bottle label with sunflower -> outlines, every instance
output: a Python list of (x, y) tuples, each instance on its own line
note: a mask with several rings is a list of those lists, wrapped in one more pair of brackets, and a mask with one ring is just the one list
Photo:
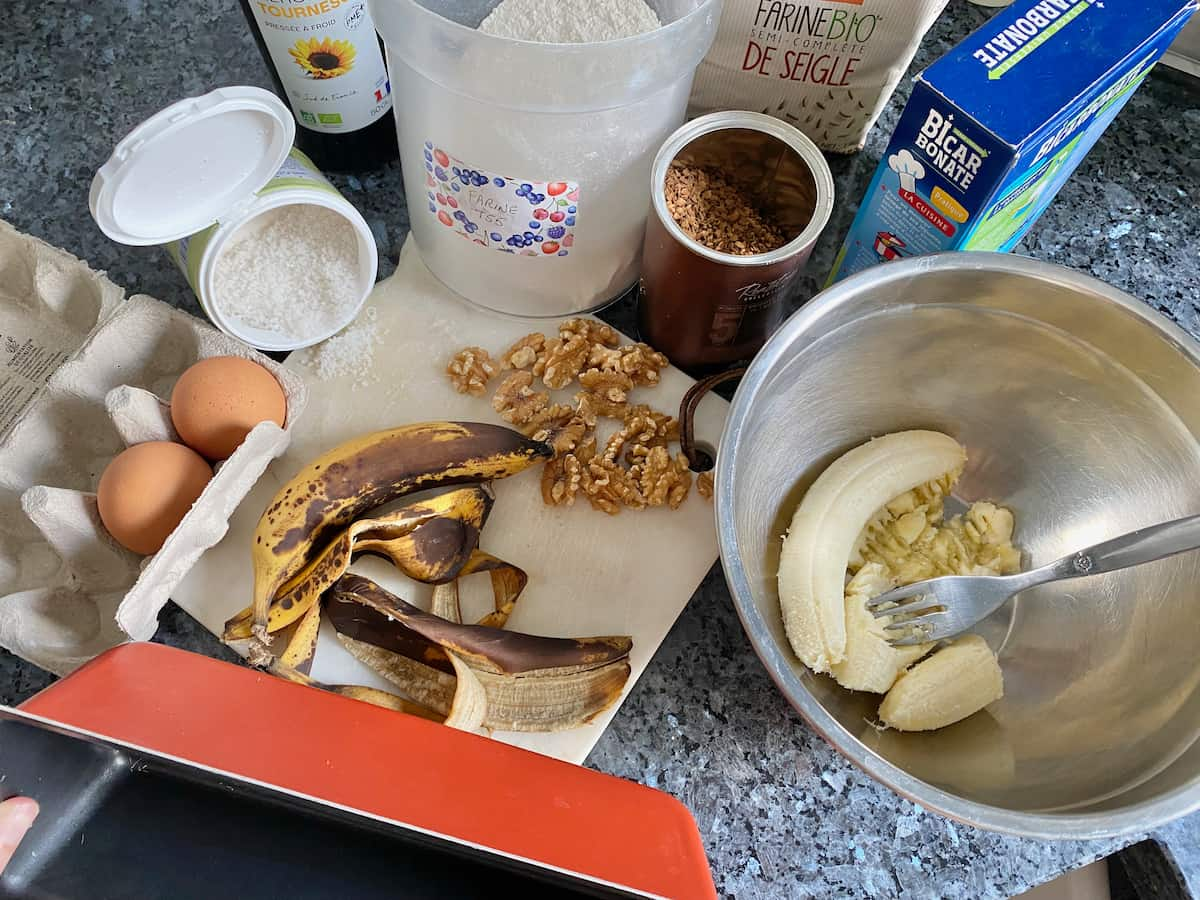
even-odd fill
[(249, 3), (299, 124), (310, 129), (330, 133), (344, 133), (359, 130), (387, 113), (393, 105), (386, 67), (365, 0), (253, 0)]

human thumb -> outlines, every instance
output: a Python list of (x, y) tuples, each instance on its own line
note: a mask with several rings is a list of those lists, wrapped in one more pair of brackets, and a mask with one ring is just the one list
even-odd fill
[(7, 866), (17, 847), (39, 813), (38, 803), (31, 798), (15, 797), (0, 803), (0, 873)]

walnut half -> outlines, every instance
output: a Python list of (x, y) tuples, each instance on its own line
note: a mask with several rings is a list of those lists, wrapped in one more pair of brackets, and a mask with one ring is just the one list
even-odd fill
[(572, 335), (577, 335), (584, 338), (591, 345), (599, 345), (607, 347), (617, 347), (620, 342), (620, 334), (610, 326), (602, 322), (584, 318), (575, 318), (561, 323), (559, 327), (560, 337), (566, 338)]
[(557, 457), (572, 451), (590, 430), (588, 423), (570, 406), (559, 404), (553, 404), (535, 415), (526, 425), (523, 430), (531, 439), (551, 444)]
[(646, 456), (630, 469), (630, 476), (638, 480), (640, 492), (648, 506), (669, 505), (671, 509), (677, 509), (687, 497), (692, 478), (686, 459), (681, 453), (673, 459), (665, 447), (659, 446), (650, 449)]
[(517, 371), (502, 381), (492, 400), (493, 409), (507, 421), (516, 425), (525, 425), (532, 421), (534, 417), (549, 405), (549, 395), (545, 392), (535, 392), (532, 388), (533, 375), (527, 371)]
[(579, 379), (580, 383), (586, 390), (576, 395), (576, 399), (588, 414), (623, 420), (626, 416), (628, 393), (633, 387), (633, 380), (623, 372), (592, 368), (580, 374)]
[(582, 491), (593, 507), (612, 515), (618, 514), (624, 506), (634, 509), (644, 508), (646, 503), (640, 492), (637, 481), (628, 470), (605, 458), (596, 458), (587, 464), (582, 473), (581, 483)]
[(572, 505), (581, 489), (587, 465), (595, 458), (596, 442), (595, 436), (591, 435), (579, 443), (573, 451), (557, 457), (544, 465), (542, 473), (541, 488), (544, 504), (555, 506)]
[(534, 332), (516, 341), (505, 353), (500, 360), (500, 366), (502, 370), (517, 369), (530, 369), (535, 365), (545, 345), (545, 338), (543, 334)]
[(572, 454), (566, 454), (547, 462), (542, 470), (541, 489), (544, 504), (552, 506), (572, 506), (580, 489), (584, 465)]
[(644, 386), (652, 386), (658, 384), (661, 370), (669, 365), (667, 357), (644, 343), (637, 343), (628, 348), (623, 348), (623, 354), (620, 365), (621, 370), (631, 377), (635, 385)]
[(447, 365), (446, 370), (456, 391), (476, 396), (483, 396), (486, 392), (487, 383), (495, 375), (497, 370), (486, 350), (478, 347), (466, 347), (455, 354)]
[(587, 362), (590, 346), (586, 339), (577, 335), (571, 335), (567, 337), (550, 341), (545, 346), (544, 355), (535, 362), (533, 373), (540, 376), (548, 388), (555, 390), (564, 388), (577, 378)]
[(669, 363), (666, 356), (643, 343), (638, 343), (617, 349), (595, 344), (590, 350), (587, 363), (589, 367), (620, 372), (630, 377), (636, 386), (653, 386), (659, 383), (661, 370), (667, 367)]

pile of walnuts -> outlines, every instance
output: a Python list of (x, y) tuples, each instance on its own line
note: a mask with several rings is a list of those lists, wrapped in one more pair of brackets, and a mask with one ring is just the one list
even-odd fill
[[(520, 339), (494, 361), (482, 347), (467, 347), (455, 354), (445, 369), (457, 391), (483, 397), (493, 377), (503, 376), (491, 399), (496, 413), (532, 438), (551, 444), (556, 456), (544, 465), (541, 487), (545, 504), (570, 507), (581, 494), (595, 508), (614, 516), (622, 510), (661, 506), (677, 509), (687, 497), (693, 478), (683, 453), (670, 453), (670, 445), (679, 441), (679, 423), (675, 418), (629, 400), (633, 388), (655, 386), (668, 362), (665, 356), (642, 343), (621, 346), (620, 335), (607, 324), (580, 318), (561, 322), (556, 338), (533, 332)], [(596, 431), (599, 419), (613, 419), (620, 425), (601, 447)], [(556, 402), (551, 393), (579, 383), (571, 404)], [(711, 477), (706, 473), (698, 478), (698, 492), (711, 498)]]

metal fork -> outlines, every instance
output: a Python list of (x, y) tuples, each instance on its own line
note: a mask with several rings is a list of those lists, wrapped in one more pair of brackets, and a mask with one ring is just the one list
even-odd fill
[(1037, 569), (1009, 576), (946, 576), (915, 583), (886, 592), (868, 601), (866, 605), (876, 618), (891, 616), (894, 620), (883, 628), (892, 646), (906, 646), (949, 638), (967, 630), (996, 610), (1013, 595), (1038, 585), (1110, 572), (1154, 561), (1200, 547), (1200, 514), (1146, 527), (1089, 547)]

